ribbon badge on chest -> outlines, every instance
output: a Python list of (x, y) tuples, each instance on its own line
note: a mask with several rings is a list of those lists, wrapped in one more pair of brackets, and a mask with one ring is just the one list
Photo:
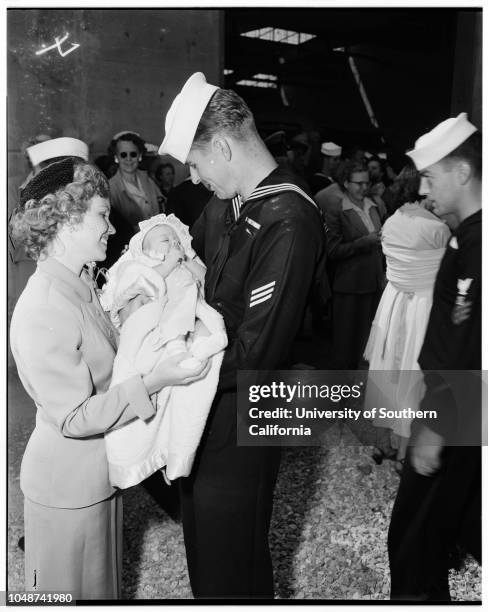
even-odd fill
[(472, 305), (472, 301), (467, 300), (467, 295), (473, 279), (469, 278), (464, 279), (458, 279), (457, 284), (457, 294), (455, 304), (452, 313), (452, 321), (454, 325), (459, 325), (468, 319), (471, 313)]
[(249, 236), (253, 237), (261, 227), (261, 225), (252, 219), (246, 216), (245, 219), (245, 225), (246, 223), (245, 230), (246, 232)]

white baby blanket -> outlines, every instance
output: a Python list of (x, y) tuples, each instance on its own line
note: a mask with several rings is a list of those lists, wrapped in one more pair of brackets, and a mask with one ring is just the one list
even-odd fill
[[(166, 475), (170, 480), (189, 475), (196, 452), (217, 387), (224, 350), (227, 343), (224, 323), (220, 314), (204, 302), (201, 286), (203, 277), (197, 281), (183, 263), (179, 265), (164, 279), (153, 267), (159, 262), (144, 255), (142, 246), (145, 235), (158, 224), (169, 225), (176, 232), (187, 258), (200, 262), (191, 248), (191, 237), (186, 226), (174, 216), (161, 214), (139, 224), (141, 231), (131, 239), (128, 250), (111, 268), (101, 298), (102, 306), (110, 312), (115, 325), (119, 324), (118, 310), (136, 295), (145, 295), (153, 300), (132, 313), (120, 328), (121, 341), (114, 365), (111, 387), (136, 374), (146, 375), (161, 360), (178, 351), (192, 348), (183, 339), (190, 331), (193, 336), (194, 355), (204, 359), (210, 354), (211, 367), (205, 377), (190, 384), (164, 388), (151, 398), (157, 408), (156, 415), (147, 421), (136, 419), (130, 423), (105, 435), (110, 481), (115, 487), (126, 488), (134, 485), (166, 465)], [(211, 336), (198, 335), (200, 329), (195, 328), (196, 312)]]
[[(197, 449), (216, 390), (224, 351), (211, 357), (211, 368), (205, 377), (190, 384), (165, 388), (151, 398), (157, 403), (157, 413), (148, 421), (136, 419), (130, 423), (105, 435), (110, 481), (115, 487), (126, 488), (137, 484), (162, 467), (166, 466), (166, 475), (170, 480), (189, 475)], [(121, 329), (122, 342), (115, 361), (111, 386), (118, 384), (136, 373), (145, 374), (160, 360), (164, 359), (167, 352), (166, 346), (158, 348), (159, 340), (159, 330), (158, 303), (152, 302), (143, 306), (126, 320)]]

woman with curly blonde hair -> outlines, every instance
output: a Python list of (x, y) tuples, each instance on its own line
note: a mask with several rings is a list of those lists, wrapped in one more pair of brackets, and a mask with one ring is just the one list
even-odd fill
[[(147, 373), (135, 374), (119, 384), (110, 386), (113, 368), (119, 349), (127, 345), (134, 327), (129, 327), (120, 337), (102, 310), (92, 281), (85, 268), (89, 262), (105, 260), (108, 236), (114, 232), (109, 220), (110, 207), (107, 180), (95, 167), (73, 157), (47, 166), (27, 184), (11, 220), (11, 232), (37, 262), (37, 268), (17, 302), (11, 322), (11, 346), (21, 381), (36, 405), (36, 423), (22, 459), (20, 485), (24, 494), (25, 550), (25, 587), (27, 591), (62, 591), (71, 593), (74, 598), (118, 598), (120, 593), (122, 514), (121, 496), (110, 483), (103, 434), (134, 419), (148, 420), (156, 413), (149, 396), (169, 385), (185, 384), (206, 374), (206, 363), (190, 370), (179, 367), (179, 363), (190, 355), (183, 353), (166, 359)], [(155, 309), (144, 316), (160, 316)], [(130, 319), (137, 326), (137, 315)]]

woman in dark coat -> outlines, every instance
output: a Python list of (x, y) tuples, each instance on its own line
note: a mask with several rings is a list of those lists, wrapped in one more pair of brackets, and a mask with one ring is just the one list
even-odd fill
[(343, 176), (344, 195), (341, 202), (330, 206), (324, 212), (327, 229), (327, 250), (329, 258), (336, 264), (333, 286), (333, 312), (334, 324), (333, 335), (336, 366), (341, 369), (357, 369), (369, 334), (370, 328), (384, 285), (383, 259), (381, 249), (381, 221), (377, 205), (365, 195), (370, 185), (367, 167), (362, 163), (350, 162), (345, 165)]

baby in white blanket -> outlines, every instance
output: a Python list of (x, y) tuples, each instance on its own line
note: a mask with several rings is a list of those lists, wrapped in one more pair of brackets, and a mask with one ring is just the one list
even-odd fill
[[(163, 389), (157, 395), (157, 414), (147, 422), (138, 419), (105, 435), (110, 478), (112, 485), (122, 488), (133, 486), (163, 466), (169, 480), (189, 475), (195, 454), (217, 386), (220, 367), (227, 338), (222, 317), (203, 300), (204, 266), (191, 248), (191, 238), (187, 228), (174, 216), (161, 214), (139, 224), (140, 230), (130, 241), (128, 250), (108, 272), (108, 279), (101, 296), (101, 301), (115, 325), (123, 331), (125, 325), (130, 327), (130, 343), (126, 346), (124, 355), (119, 355), (114, 365), (112, 385), (117, 384), (135, 373), (144, 374), (150, 371), (159, 360), (169, 355), (189, 351), (193, 357), (180, 363), (181, 367), (192, 366), (192, 361), (211, 359), (210, 369), (205, 377), (188, 385)], [(137, 310), (137, 325), (130, 319)]]

